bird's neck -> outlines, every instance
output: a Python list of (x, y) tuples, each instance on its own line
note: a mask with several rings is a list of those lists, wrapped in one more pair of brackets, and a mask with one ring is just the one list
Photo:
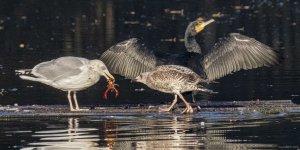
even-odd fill
[(185, 41), (185, 46), (188, 52), (192, 52), (201, 54), (201, 50), (200, 46), (197, 42), (195, 38), (196, 35), (192, 35), (189, 31), (188, 29), (185, 34), (185, 38), (184, 43)]
[(185, 47), (186, 47), (188, 52), (192, 52), (201, 54), (201, 50), (200, 46), (197, 42), (195, 38), (196, 37), (191, 36), (190, 37), (186, 37), (185, 43)]

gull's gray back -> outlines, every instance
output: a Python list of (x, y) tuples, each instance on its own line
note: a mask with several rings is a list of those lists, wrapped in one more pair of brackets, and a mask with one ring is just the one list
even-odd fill
[(45, 62), (41, 63), (37, 65), (33, 68), (32, 73), (33, 74), (39, 77), (40, 77), (53, 81), (55, 81), (72, 76), (74, 76), (79, 74), (83, 71), (79, 68), (86, 64), (90, 61), (84, 58), (73, 57), (69, 56), (70, 57), (60, 57), (60, 58)]

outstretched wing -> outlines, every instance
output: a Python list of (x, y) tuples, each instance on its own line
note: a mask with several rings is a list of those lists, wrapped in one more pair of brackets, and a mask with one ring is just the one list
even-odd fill
[(134, 38), (127, 40), (117, 44), (111, 47), (101, 55), (100, 59), (105, 63), (111, 73), (116, 74), (132, 79), (136, 77), (140, 74), (151, 70), (155, 68), (157, 63), (156, 61), (156, 57), (153, 52), (154, 51), (151, 51), (141, 43), (138, 39)]
[(202, 65), (208, 79), (212, 81), (213, 80), (218, 79), (230, 73), (238, 71), (244, 69), (244, 70), (256, 68), (264, 66), (270, 66), (274, 64), (278, 63), (278, 57), (277, 53), (268, 46), (252, 38), (242, 35), (238, 33), (231, 33), (229, 37), (224, 39), (217, 43), (211, 52), (204, 56), (202, 63)]

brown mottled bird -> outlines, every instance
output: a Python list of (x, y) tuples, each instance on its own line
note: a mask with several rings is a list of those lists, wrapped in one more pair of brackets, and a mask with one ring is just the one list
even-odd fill
[(195, 91), (208, 92), (213, 93), (213, 91), (207, 89), (200, 85), (204, 83), (209, 83), (209, 80), (201, 78), (200, 76), (190, 69), (186, 67), (175, 65), (161, 65), (163, 66), (159, 66), (153, 70), (148, 72), (145, 72), (141, 74), (137, 77), (135, 79), (136, 82), (140, 82), (145, 84), (152, 89), (167, 93), (171, 93), (175, 95), (175, 97), (170, 107), (166, 109), (162, 110), (163, 111), (170, 111), (177, 102), (177, 96), (185, 103), (186, 107), (184, 111), (182, 112), (192, 113), (193, 111), (192, 107), (190, 105), (184, 98), (181, 93), (189, 92), (191, 91)]

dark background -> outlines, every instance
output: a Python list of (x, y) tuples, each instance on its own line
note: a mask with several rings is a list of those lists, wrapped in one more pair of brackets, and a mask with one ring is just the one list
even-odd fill
[[(300, 91), (299, 81), (300, 77), (300, 54), (299, 50), (300, 44), (300, 3), (296, 0), (183, 0), (62, 0), (53, 0), (49, 1), (35, 0), (0, 0), (0, 88), (6, 91), (0, 98), (1, 105), (18, 103), (23, 105), (28, 104), (67, 104), (66, 93), (48, 86), (28, 81), (23, 81), (13, 74), (15, 69), (31, 68), (38, 63), (59, 57), (68, 55), (84, 57), (91, 59), (96, 59), (109, 47), (128, 38), (135, 37), (142, 39), (150, 49), (176, 53), (185, 50), (183, 41), (185, 29), (189, 22), (201, 16), (208, 19), (215, 17), (216, 23), (211, 24), (202, 33), (197, 36), (197, 40), (205, 51), (209, 50), (218, 39), (227, 35), (232, 32), (238, 32), (254, 38), (272, 47), (279, 52), (284, 59), (280, 65), (269, 68), (262, 68), (249, 71), (241, 71), (218, 80), (219, 83), (208, 86), (213, 90), (220, 93), (216, 95), (197, 96), (198, 100), (248, 100), (265, 99), (270, 100), (298, 98)], [(111, 95), (109, 100), (103, 100), (102, 95), (105, 89), (103, 77), (100, 82), (86, 90), (78, 93), (79, 104), (99, 104), (103, 105), (108, 104), (113, 105), (131, 103), (153, 103), (168, 102), (172, 100), (173, 96), (150, 90), (142, 85), (133, 83), (120, 77), (117, 81), (121, 95), (116, 99)], [(142, 87), (147, 90), (143, 92), (138, 92), (134, 90)]]

